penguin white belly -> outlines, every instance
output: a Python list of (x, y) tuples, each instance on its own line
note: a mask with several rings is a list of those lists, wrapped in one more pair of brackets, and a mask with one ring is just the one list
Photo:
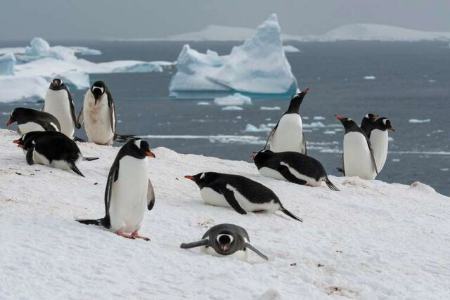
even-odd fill
[(130, 233), (140, 228), (147, 208), (147, 194), (148, 182), (147, 159), (137, 159), (129, 156), (125, 156), (120, 160), (119, 167), (119, 175), (117, 180), (112, 185), (112, 187), (109, 214), (110, 212), (111, 230), (115, 231), (119, 230)]
[(29, 132), (38, 131), (45, 131), (45, 130), (40, 124), (32, 122), (28, 122), (26, 123), (20, 124), (18, 125), (19, 133), (23, 135)]
[(261, 203), (254, 203), (250, 201), (244, 196), (235, 188), (229, 184), (227, 184), (226, 187), (229, 190), (233, 191), (235, 197), (240, 206), (246, 211), (248, 212), (261, 211), (266, 211), (273, 212), (279, 210), (280, 207), (278, 203), (277, 203), (273, 200), (269, 202)]
[(49, 113), (58, 119), (61, 128), (61, 132), (71, 139), (73, 139), (74, 132), (75, 130), (73, 122), (72, 115), (70, 107), (70, 101), (67, 94), (67, 90), (58, 90), (56, 91), (52, 90), (48, 90), (45, 99), (44, 111)]
[(86, 133), (88, 137), (89, 142), (93, 142), (99, 144), (112, 144), (114, 136), (114, 133), (111, 127), (111, 122), (110, 120), (111, 116), (110, 109), (108, 105), (108, 101), (105, 96), (101, 99), (95, 104), (94, 98), (90, 96), (85, 96), (91, 98), (85, 101), (83, 113), (84, 123)]
[(210, 205), (224, 207), (229, 207), (229, 205), (224, 196), (211, 188), (205, 187), (200, 190), (200, 192), (201, 196), (205, 203), (209, 204)]
[(32, 155), (33, 161), (34, 163), (39, 164), (46, 165), (50, 165), (50, 163), (48, 159), (46, 157), (35, 150), (34, 149)]
[(281, 180), (286, 180), (278, 171), (267, 167), (263, 167), (258, 170), (260, 174), (264, 176), (273, 178)]
[(286, 114), (281, 118), (275, 131), (271, 139), (270, 144), (270, 150), (274, 152), (282, 152), (291, 151), (295, 152), (304, 153), (305, 151), (303, 144), (303, 139), (302, 122), (301, 117), (297, 114)]
[(344, 167), (346, 176), (358, 176), (364, 179), (374, 179), (376, 175), (372, 162), (368, 145), (364, 135), (358, 132), (348, 132), (344, 137), (343, 149), (344, 153)]
[(371, 135), (370, 140), (375, 160), (377, 165), (378, 171), (379, 173), (382, 169), (386, 161), (388, 152), (388, 131), (386, 130), (384, 131), (376, 129), (371, 132)]

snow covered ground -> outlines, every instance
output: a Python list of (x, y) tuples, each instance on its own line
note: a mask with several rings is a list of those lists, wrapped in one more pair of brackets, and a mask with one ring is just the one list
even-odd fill
[[(0, 261), (0, 299), (264, 299), (392, 298), (401, 299), (443, 299), (449, 296), (450, 268), (450, 199), (435, 192), (431, 187), (416, 182), (410, 186), (350, 178), (330, 177), (342, 191), (334, 192), (325, 187), (313, 188), (300, 186), (260, 176), (252, 163), (241, 161), (231, 161), (197, 155), (179, 154), (165, 148), (155, 148), (156, 158), (149, 162), (149, 173), (155, 189), (157, 199), (154, 209), (147, 213), (141, 232), (151, 237), (153, 241), (127, 240), (94, 226), (86, 226), (73, 221), (79, 217), (101, 217), (103, 213), (103, 195), (106, 177), (118, 148), (83, 143), (78, 145), (86, 156), (100, 156), (98, 161), (79, 163), (79, 167), (87, 177), (83, 178), (72, 173), (39, 165), (27, 166), (22, 152), (11, 141), (17, 137), (13, 131), (0, 130)], [(302, 224), (279, 214), (257, 214), (239, 215), (230, 209), (208, 206), (202, 202), (197, 186), (182, 176), (207, 170), (242, 174), (273, 188), (287, 208), (305, 220)], [(234, 223), (247, 229), (253, 244), (271, 259), (265, 262), (250, 254), (247, 262), (235, 257), (216, 257), (205, 254), (199, 249), (185, 250), (178, 248), (181, 243), (197, 240), (211, 226), (225, 222)], [(157, 140), (153, 140), (152, 147), (157, 147)]]

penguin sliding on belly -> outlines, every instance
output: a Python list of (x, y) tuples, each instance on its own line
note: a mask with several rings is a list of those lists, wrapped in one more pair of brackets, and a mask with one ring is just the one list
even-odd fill
[(20, 139), (13, 141), (25, 151), (27, 163), (31, 165), (35, 163), (49, 166), (65, 170), (71, 170), (79, 175), (85, 177), (75, 164), (81, 159), (88, 160), (94, 160), (99, 158), (91, 157), (83, 157), (76, 143), (65, 135), (59, 132), (43, 131), (25, 133)]
[(218, 254), (224, 256), (233, 254), (240, 250), (246, 252), (247, 248), (253, 251), (263, 259), (268, 260), (268, 257), (251, 245), (248, 233), (244, 228), (233, 224), (220, 224), (212, 227), (205, 233), (200, 241), (189, 243), (183, 243), (179, 246), (183, 249), (187, 249), (204, 246), (206, 249), (211, 248)]
[(370, 142), (367, 137), (361, 129), (352, 119), (337, 115), (335, 117), (341, 122), (345, 129), (343, 145), (343, 171), (345, 176), (358, 176), (364, 179), (373, 179), (377, 176), (378, 172)]
[(384, 166), (387, 158), (388, 150), (388, 141), (389, 143), (388, 131), (395, 131), (391, 124), (390, 120), (384, 117), (381, 117), (376, 120), (374, 127), (370, 133), (370, 143), (373, 149), (373, 153), (377, 168), (378, 172), (380, 172)]
[(45, 99), (43, 111), (49, 113), (58, 119), (61, 128), (61, 132), (71, 139), (75, 138), (74, 137), (75, 127), (78, 128), (80, 127), (76, 120), (75, 109), (72, 97), (70, 91), (61, 79), (56, 78), (52, 80), (52, 81), (46, 94)]
[(139, 238), (149, 241), (149, 238), (139, 235), (138, 231), (141, 227), (144, 216), (146, 210), (151, 210), (155, 202), (155, 196), (153, 188), (148, 175), (148, 170), (147, 157), (156, 157), (151, 151), (147, 142), (139, 139), (132, 139), (127, 142), (119, 151), (109, 173), (106, 186), (104, 199), (105, 203), (105, 217), (100, 219), (79, 219), (78, 222), (89, 225), (99, 225), (109, 229), (118, 235), (132, 239)]
[(285, 180), (302, 185), (315, 186), (321, 186), (322, 180), (332, 190), (339, 191), (339, 189), (329, 180), (325, 170), (321, 163), (317, 160), (311, 157), (295, 152), (283, 152), (275, 153), (269, 150), (262, 150), (253, 157), (255, 164), (262, 175), (279, 179)]
[(271, 190), (265, 186), (257, 182), (242, 176), (212, 172), (204, 172), (194, 175), (188, 175), (184, 177), (191, 180), (199, 186), (202, 199), (208, 204), (215, 206), (227, 207), (231, 206), (236, 211), (241, 214), (245, 214), (248, 212), (258, 212), (262, 211), (273, 212), (280, 210), (285, 214), (298, 221), (302, 222), (302, 220), (291, 213), (291, 212), (284, 208), (276, 194)]
[(300, 106), (309, 89), (308, 88), (294, 96), (291, 100), (288, 110), (285, 112), (269, 135), (265, 149), (267, 148), (274, 152), (285, 152), (290, 151), (305, 154), (307, 153), (306, 142), (303, 132), (301, 115), (299, 113)]
[(17, 125), (19, 134), (23, 135), (29, 132), (36, 131), (55, 131), (60, 132), (61, 128), (58, 120), (52, 115), (48, 113), (28, 108), (18, 107), (20, 108), (15, 108), (11, 114), (7, 124), (9, 126), (17, 121)]

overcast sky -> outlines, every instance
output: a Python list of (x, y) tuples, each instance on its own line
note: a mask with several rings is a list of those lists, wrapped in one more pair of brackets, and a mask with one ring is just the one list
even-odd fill
[(450, 0), (220, 0), (164, 0), (158, 1), (146, 0), (1, 0), (0, 19), (0, 40), (21, 40), (39, 36), (48, 39), (91, 39), (114, 38), (158, 38), (191, 31), (197, 31), (210, 24), (255, 28), (260, 23), (272, 12), (277, 13), (284, 33), (300, 35), (322, 33), (341, 25), (353, 23), (372, 23), (385, 24), (430, 31), (450, 31)]

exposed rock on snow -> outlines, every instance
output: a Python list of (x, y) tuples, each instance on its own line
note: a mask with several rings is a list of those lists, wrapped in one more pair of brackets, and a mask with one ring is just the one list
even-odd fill
[[(102, 217), (104, 212), (103, 196), (108, 172), (119, 148), (79, 142), (82, 153), (87, 156), (99, 156), (100, 160), (78, 163), (86, 177), (77, 176), (70, 172), (39, 165), (27, 165), (23, 152), (11, 142), (18, 136), (10, 131), (0, 130), (0, 177), (2, 185), (0, 192), (0, 299), (52, 299), (56, 298), (87, 299), (133, 298), (140, 299), (230, 299), (324, 299), (329, 297), (447, 299), (450, 271), (446, 263), (450, 260), (450, 199), (437, 193), (425, 184), (406, 185), (331, 176), (331, 180), (341, 188), (340, 192), (332, 192), (325, 186), (312, 188), (260, 176), (254, 164), (242, 161), (232, 161), (198, 155), (180, 154), (165, 148), (155, 148), (156, 158), (149, 161), (149, 175), (155, 188), (156, 202), (152, 211), (146, 213), (140, 233), (151, 236), (151, 242), (124, 239), (98, 227), (79, 224), (73, 220), (80, 217)], [(272, 188), (287, 208), (304, 219), (302, 224), (280, 214), (252, 213), (241, 215), (230, 209), (205, 205), (201, 199), (197, 186), (182, 176), (203, 171), (216, 171), (245, 175)], [(254, 244), (270, 258), (269, 262), (253, 259), (250, 251), (248, 263), (234, 257), (209, 256), (199, 251), (186, 251), (179, 248), (180, 243), (201, 236), (208, 227), (225, 222), (242, 226), (248, 231)], [(158, 141), (150, 138), (151, 146), (157, 147)]]
[(284, 52), (280, 36), (280, 29), (276, 15), (274, 13), (259, 27), (254, 36), (246, 40), (242, 45), (234, 47), (229, 55), (219, 56), (215, 51), (207, 51), (205, 55), (185, 45), (177, 58), (177, 72), (172, 78), (169, 89), (172, 96), (181, 97), (190, 92), (197, 92), (232, 91), (260, 94), (293, 94), (297, 88), (296, 82)]

